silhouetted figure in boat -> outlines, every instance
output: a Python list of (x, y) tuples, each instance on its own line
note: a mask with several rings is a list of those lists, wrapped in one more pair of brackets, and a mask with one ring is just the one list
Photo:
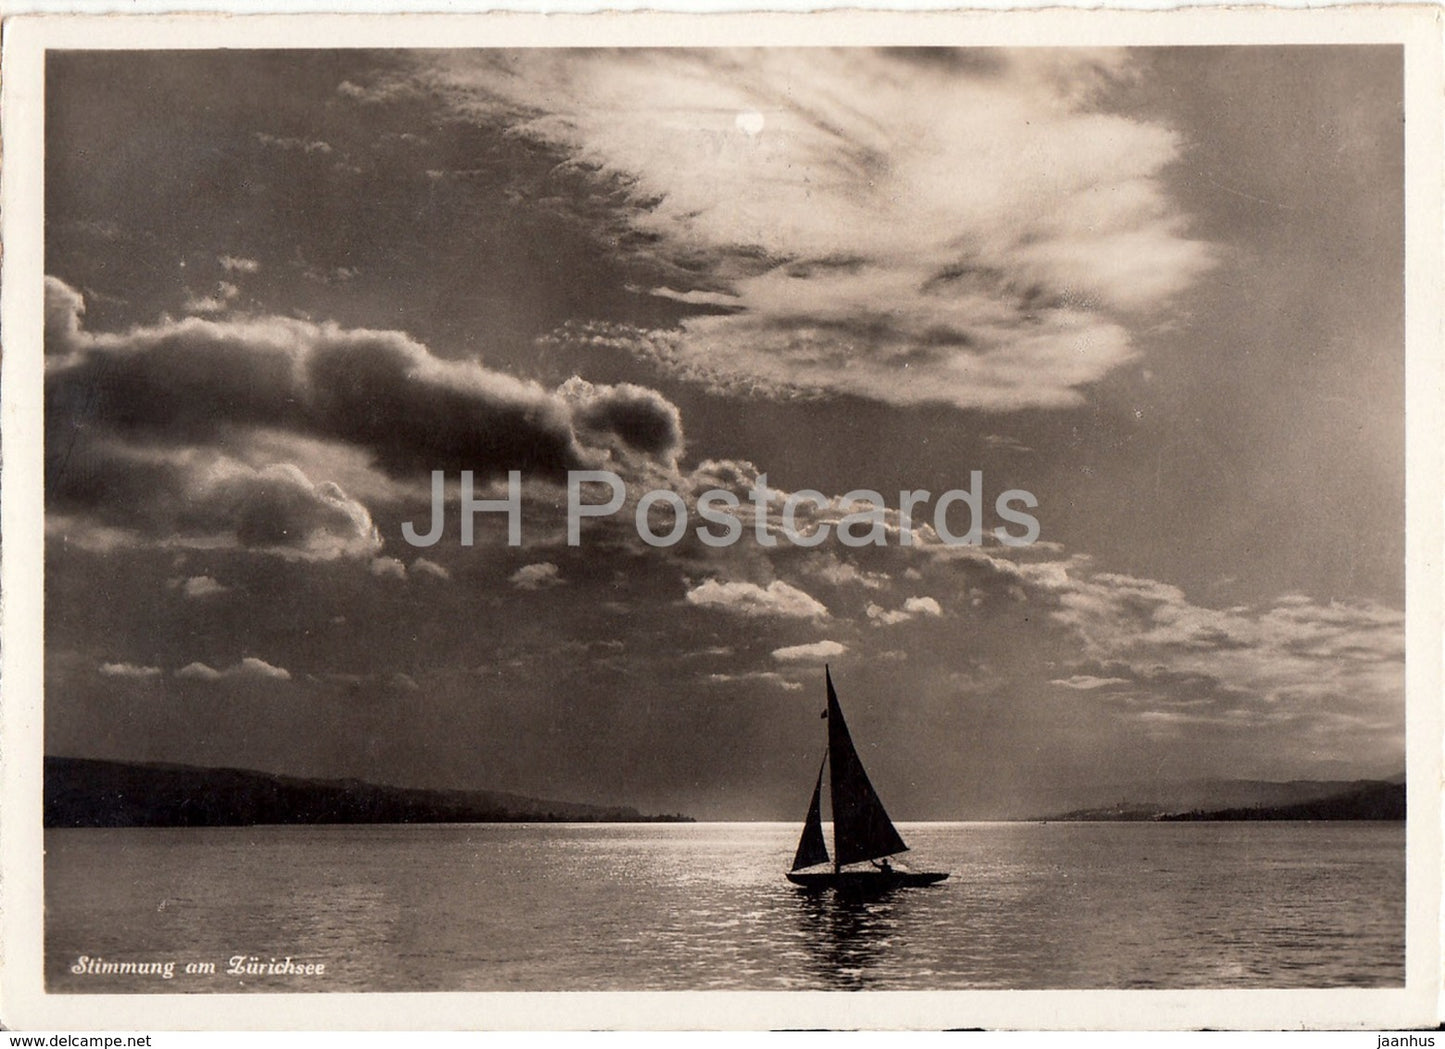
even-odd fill
[(873, 866), (883, 873), (888, 874), (893, 873), (893, 869), (888, 858), (884, 857), (881, 861), (873, 861)]

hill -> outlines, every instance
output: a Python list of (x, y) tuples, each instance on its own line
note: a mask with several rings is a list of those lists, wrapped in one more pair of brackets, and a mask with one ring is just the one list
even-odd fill
[(121, 762), (46, 756), (44, 764), (44, 826), (49, 827), (214, 826), (273, 824), (333, 824), (477, 822), (691, 822), (684, 816), (643, 816), (631, 807), (610, 807), (540, 799), (492, 791), (442, 791), (378, 785), (356, 780), (312, 780), (245, 770)]
[(1284, 806), (1265, 806), (1219, 810), (1210, 812), (1201, 811), (1164, 815), (1159, 818), (1166, 821), (1296, 820), (1380, 820), (1403, 821), (1406, 815), (1406, 786), (1402, 783), (1371, 783), (1325, 798)]
[[(1254, 818), (1302, 819), (1323, 818), (1404, 818), (1391, 816), (1207, 816), (1214, 813), (1259, 813), (1279, 811), (1313, 811), (1309, 806), (1320, 805), (1319, 812), (1351, 812), (1349, 798), (1390, 787), (1398, 789), (1403, 814), (1404, 775), (1387, 780), (1324, 781), (1304, 780), (1279, 782), (1244, 780), (1202, 780), (1134, 788), (1132, 793), (1119, 792), (1115, 803), (1075, 808), (1046, 818), (1055, 821), (1138, 821), (1180, 817), (1234, 819)], [(1373, 802), (1365, 801), (1363, 811), (1372, 811)], [(1383, 811), (1393, 811), (1386, 802)]]

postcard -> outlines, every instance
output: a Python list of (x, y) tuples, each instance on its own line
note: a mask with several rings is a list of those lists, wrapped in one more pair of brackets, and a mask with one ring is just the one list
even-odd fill
[(14, 18), (5, 25), (3, 1019), (13, 1028), (1404, 1028), (1438, 1023), (1440, 876), (1441, 41), (1438, 11), (1387, 8), (1282, 11)]

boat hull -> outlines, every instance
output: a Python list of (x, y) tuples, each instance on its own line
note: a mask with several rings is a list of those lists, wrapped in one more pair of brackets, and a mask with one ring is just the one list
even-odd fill
[(790, 882), (808, 891), (834, 890), (841, 893), (863, 894), (880, 892), (902, 887), (921, 887), (935, 884), (949, 877), (947, 872), (874, 871), (853, 871), (808, 873), (788, 872), (786, 876)]

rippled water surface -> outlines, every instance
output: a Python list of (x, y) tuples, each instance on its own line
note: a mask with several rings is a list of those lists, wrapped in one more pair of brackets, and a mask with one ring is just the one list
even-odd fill
[[(799, 828), (780, 824), (612, 825), (464, 825), (46, 831), (46, 980), (53, 991), (849, 989), (1391, 986), (1404, 980), (1405, 835), (1400, 823), (1062, 824), (902, 824), (916, 866), (953, 872), (945, 884), (852, 904), (803, 894), (784, 880)], [(226, 975), (227, 960), (236, 955), (325, 964), (324, 975)], [(79, 957), (124, 962), (175, 961), (174, 977), (72, 973)], [(186, 974), (186, 962), (214, 962), (215, 974)]]

